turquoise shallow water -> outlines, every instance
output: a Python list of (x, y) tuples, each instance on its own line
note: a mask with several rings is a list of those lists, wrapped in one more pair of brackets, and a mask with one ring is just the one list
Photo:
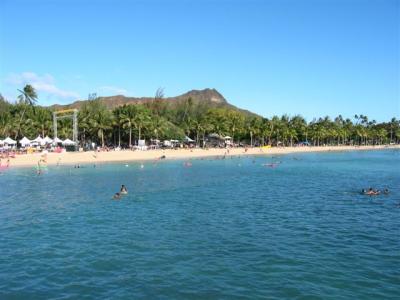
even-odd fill
[[(7, 171), (0, 176), (0, 299), (142, 299), (398, 299), (400, 286), (400, 152), (392, 150), (380, 151), (289, 155), (278, 157), (254, 157), (219, 160), (193, 160), (190, 168), (183, 167), (182, 161), (167, 161), (157, 164), (145, 163), (143, 170), (135, 163), (90, 166), (78, 170), (68, 167), (50, 167), (44, 176), (36, 176), (32, 169), (16, 169)], [(370, 186), (392, 190), (389, 196), (369, 197), (358, 194), (359, 190)], [(109, 200), (122, 183), (127, 185), (130, 193), (120, 201)], [(272, 161), (282, 161), (275, 169), (261, 165)]]

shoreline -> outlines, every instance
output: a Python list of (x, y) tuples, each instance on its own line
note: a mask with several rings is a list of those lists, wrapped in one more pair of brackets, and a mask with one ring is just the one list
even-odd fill
[[(297, 153), (337, 152), (344, 151), (360, 151), (373, 150), (396, 149), (400, 149), (400, 145), (383, 145), (381, 146), (338, 146), (284, 147), (280, 148), (276, 147), (270, 148), (249, 148), (246, 152), (244, 148), (237, 148), (229, 149), (229, 153), (226, 153), (227, 149), (223, 148), (199, 149), (162, 149), (142, 151), (138, 150), (135, 151), (127, 150), (104, 152), (98, 152), (96, 156), (95, 151), (81, 152), (47, 153), (47, 166), (58, 165), (92, 164), (127, 162), (140, 162), (157, 160), (165, 154), (166, 160), (177, 159), (186, 159), (225, 156), (239, 156), (262, 155), (268, 156), (271, 155), (281, 155)], [(10, 158), (10, 168), (14, 168), (35, 167), (43, 153), (28, 154), (18, 155), (14, 158)], [(5, 164), (4, 158), (1, 165)]]

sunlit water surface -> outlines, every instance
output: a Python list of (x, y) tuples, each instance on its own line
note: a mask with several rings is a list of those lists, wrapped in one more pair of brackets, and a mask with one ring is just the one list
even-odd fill
[[(380, 151), (285, 155), (278, 157), (245, 157), (221, 160), (193, 159), (191, 167), (183, 167), (183, 161), (166, 161), (156, 164), (147, 162), (142, 170), (139, 163), (90, 165), (78, 170), (67, 166), (51, 167), (40, 177), (31, 169), (12, 169), (0, 174), (0, 299), (141, 299), (374, 299), (399, 299), (400, 289), (400, 152), (393, 150)], [(358, 191), (369, 186), (390, 189), (390, 196), (364, 197)], [(128, 187), (130, 193), (120, 201), (110, 200), (122, 183)], [(261, 165), (281, 161), (275, 168)]]

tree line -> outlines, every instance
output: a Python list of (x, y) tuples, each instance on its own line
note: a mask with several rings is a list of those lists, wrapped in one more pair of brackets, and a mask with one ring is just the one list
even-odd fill
[[(400, 143), (400, 121), (394, 118), (387, 122), (378, 123), (364, 115), (355, 115), (353, 119), (344, 118), (340, 115), (333, 119), (326, 117), (319, 118), (308, 122), (300, 115), (290, 116), (286, 115), (269, 118), (265, 118), (227, 106), (219, 107), (214, 107), (205, 101), (194, 101), (190, 98), (173, 104), (163, 99), (163, 90), (158, 90), (153, 100), (144, 103), (119, 106), (111, 110), (107, 109), (95, 94), (91, 94), (80, 109), (78, 115), (79, 140), (82, 145), (93, 142), (103, 146), (111, 145), (129, 147), (135, 145), (139, 139), (153, 140), (176, 139), (181, 140), (186, 136), (192, 138), (198, 145), (202, 145), (208, 134), (214, 133), (223, 136), (231, 136), (235, 145), (240, 143), (253, 146), (270, 145), (278, 145), (291, 146), (299, 142), (306, 142), (314, 146), (327, 145), (372, 145), (394, 143)], [(9, 103), (0, 94), (0, 138), (11, 137), (18, 140), (24, 136), (33, 138), (39, 135), (53, 137), (52, 109), (36, 105), (38, 96), (34, 88), (30, 85), (26, 85), (14, 103)], [(68, 119), (58, 120), (58, 138), (72, 138), (72, 121)]]

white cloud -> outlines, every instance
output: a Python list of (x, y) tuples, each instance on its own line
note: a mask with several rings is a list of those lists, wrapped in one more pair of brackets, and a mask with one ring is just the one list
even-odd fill
[(33, 72), (24, 72), (20, 74), (11, 74), (5, 79), (8, 84), (19, 86), (21, 87), (27, 84), (31, 85), (36, 89), (38, 93), (40, 99), (40, 92), (46, 93), (48, 99), (51, 98), (74, 99), (80, 98), (80, 95), (78, 93), (61, 89), (56, 86), (54, 78), (49, 74), (45, 74), (41, 76)]
[(115, 95), (125, 95), (129, 92), (125, 89), (113, 86), (102, 86), (98, 88), (100, 95), (103, 93)]

